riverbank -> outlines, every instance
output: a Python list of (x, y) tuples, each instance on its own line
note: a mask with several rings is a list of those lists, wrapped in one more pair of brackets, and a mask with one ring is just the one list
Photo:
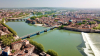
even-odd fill
[(39, 26), (43, 26), (43, 24), (35, 24), (33, 25)]

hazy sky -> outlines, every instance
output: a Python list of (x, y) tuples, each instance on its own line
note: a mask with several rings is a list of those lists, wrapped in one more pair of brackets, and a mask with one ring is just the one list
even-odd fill
[(100, 8), (100, 0), (0, 0), (0, 7), (68, 7), (81, 8)]

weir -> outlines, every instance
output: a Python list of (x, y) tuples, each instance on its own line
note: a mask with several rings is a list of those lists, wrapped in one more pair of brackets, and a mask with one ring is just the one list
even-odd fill
[(19, 38), (26, 39), (24, 38), (29, 38), (34, 36), (39, 35), (43, 33), (51, 30), (52, 28), (52, 30), (56, 27), (52, 27), (44, 30), (39, 31), (29, 34), (26, 35)]
[[(95, 38), (90, 37), (87, 33), (84, 33), (82, 32), (82, 35), (85, 41), (88, 44), (88, 46), (86, 45), (87, 47), (86, 47), (87, 49), (91, 47), (92, 52), (92, 50), (94, 55), (93, 56), (100, 56), (100, 50), (99, 50), (99, 46), (100, 44), (99, 44), (99, 41), (97, 41), (100, 38), (98, 37), (97, 40), (96, 37)], [(90, 51), (87, 54), (88, 54), (88, 56), (90, 56), (91, 53), (90, 53)], [(90, 46), (88, 47), (88, 46)]]

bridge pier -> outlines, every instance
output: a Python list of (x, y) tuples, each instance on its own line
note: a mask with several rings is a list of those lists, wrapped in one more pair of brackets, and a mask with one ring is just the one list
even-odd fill
[(26, 19), (22, 19), (25, 21), (26, 21)]
[(19, 20), (22, 21), (22, 19)]
[(12, 21), (12, 19), (9, 20)]
[(55, 28), (50, 28), (50, 30), (53, 30)]
[(43, 31), (46, 32), (47, 32), (47, 28), (46, 30)]
[(5, 19), (5, 21), (26, 21), (28, 19)]
[(12, 19), (12, 21), (15, 21), (15, 19)]
[(19, 21), (19, 19), (15, 19), (18, 21)]
[(40, 35), (40, 32), (35, 33), (38, 35)]

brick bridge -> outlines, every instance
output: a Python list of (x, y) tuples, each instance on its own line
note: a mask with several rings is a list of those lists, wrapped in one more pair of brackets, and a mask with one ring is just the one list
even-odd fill
[(26, 21), (28, 19), (5, 19), (5, 21)]

